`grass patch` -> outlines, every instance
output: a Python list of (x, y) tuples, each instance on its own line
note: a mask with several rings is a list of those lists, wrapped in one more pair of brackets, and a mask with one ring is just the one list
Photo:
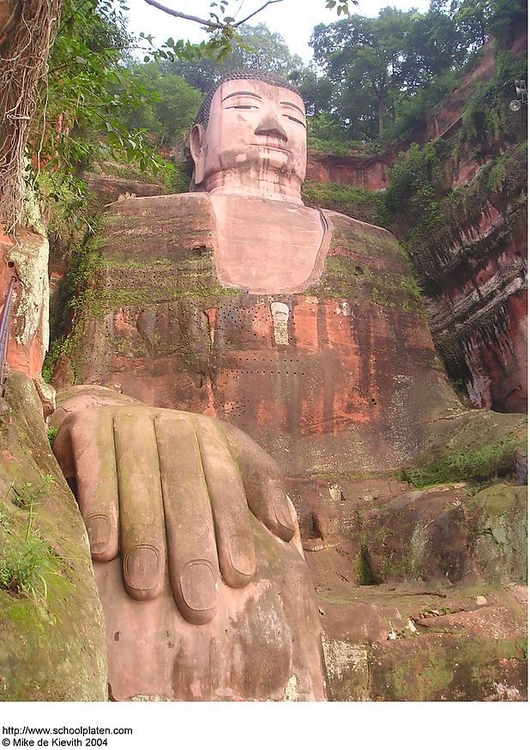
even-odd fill
[(15, 488), (14, 482), (10, 487), (6, 496), (12, 503), (4, 502), (0, 505), (0, 587), (13, 595), (23, 595), (33, 598), (39, 607), (46, 603), (48, 591), (47, 576), (57, 574), (57, 559), (44, 540), (34, 524), (34, 507), (46, 495), (54, 478), (46, 474), (38, 485), (26, 482)]
[(420, 489), (433, 485), (457, 482), (461, 481), (478, 484), (502, 477), (506, 477), (514, 472), (515, 466), (517, 447), (516, 443), (510, 439), (494, 444), (486, 445), (479, 449), (455, 453), (435, 460), (421, 467), (406, 469), (402, 470), (397, 478), (407, 482)]
[(358, 187), (332, 183), (319, 183), (312, 181), (306, 181), (302, 188), (302, 198), (306, 205), (332, 210), (374, 225), (389, 227), (391, 216), (386, 207), (384, 193)]
[(56, 559), (39, 533), (33, 526), (33, 512), (30, 510), (25, 526), (21, 528), (20, 520), (13, 517), (6, 516), (5, 511), (0, 517), (0, 541), (2, 548), (2, 553), (0, 557), (0, 587), (13, 595), (22, 595), (33, 598), (36, 604), (41, 606), (46, 604), (48, 592), (47, 577), (56, 574)]

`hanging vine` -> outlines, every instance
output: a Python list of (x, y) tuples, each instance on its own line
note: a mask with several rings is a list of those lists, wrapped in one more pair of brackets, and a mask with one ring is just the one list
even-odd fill
[(0, 220), (11, 234), (21, 222), (23, 209), (25, 153), (31, 121), (37, 110), (39, 84), (46, 78), (50, 48), (53, 43), (61, 12), (62, 0), (2, 0), (1, 5), (4, 12), (0, 17), (3, 26), (0, 30)]

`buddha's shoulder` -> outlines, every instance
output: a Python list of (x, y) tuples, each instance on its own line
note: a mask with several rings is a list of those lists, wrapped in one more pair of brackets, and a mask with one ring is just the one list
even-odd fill
[(214, 218), (210, 197), (204, 193), (184, 193), (180, 194), (126, 198), (110, 204), (105, 212), (99, 232), (99, 237), (103, 247), (103, 255), (125, 256), (130, 258), (139, 255), (145, 258), (186, 256), (197, 248), (201, 248), (204, 252), (213, 250), (214, 240)]
[(331, 242), (331, 251), (338, 246), (351, 252), (373, 252), (377, 250), (384, 253), (396, 253), (400, 256), (404, 256), (404, 252), (395, 236), (385, 228), (368, 223), (331, 210), (322, 209), (322, 213), (330, 230)]
[(108, 206), (106, 213), (108, 217), (122, 217), (131, 219), (147, 217), (151, 220), (162, 219), (176, 219), (185, 216), (206, 215), (211, 218), (212, 212), (211, 199), (207, 193), (198, 192), (140, 197), (126, 197), (118, 200)]

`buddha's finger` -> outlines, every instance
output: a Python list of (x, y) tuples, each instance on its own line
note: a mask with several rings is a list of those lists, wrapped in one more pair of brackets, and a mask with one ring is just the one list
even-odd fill
[(241, 476), (237, 465), (230, 452), (227, 440), (217, 422), (207, 419), (199, 420), (197, 431), (202, 462), (212, 509), (219, 561), (223, 578), (227, 585), (237, 588), (247, 585), (254, 577), (256, 570), (256, 561), (254, 540), (250, 523), (250, 513)]
[(66, 417), (53, 443), (53, 449), (65, 476), (77, 500), (87, 529), (92, 557), (95, 561), (104, 562), (114, 559), (118, 553), (118, 494), (112, 423), (112, 408), (100, 407), (74, 413)]
[(132, 597), (139, 600), (153, 599), (162, 591), (166, 567), (166, 547), (163, 505), (160, 478), (160, 469), (153, 417), (144, 410), (131, 410), (121, 407), (115, 413), (113, 422), (118, 484), (120, 522), (120, 544), (125, 588)]
[(242, 477), (248, 505), (254, 515), (270, 530), (282, 540), (288, 542), (292, 539), (296, 527), (292, 517), (281, 473), (278, 466), (272, 457), (261, 448), (246, 434), (233, 426), (223, 422), (222, 427), (223, 431), (227, 437), (231, 452), (238, 465)]
[(181, 613), (187, 621), (196, 624), (203, 624), (213, 619), (217, 609), (220, 577), (213, 519), (198, 441), (192, 419), (188, 416), (165, 415), (159, 414), (155, 419), (155, 425), (160, 462), (160, 472), (166, 522), (170, 579), (174, 596)]

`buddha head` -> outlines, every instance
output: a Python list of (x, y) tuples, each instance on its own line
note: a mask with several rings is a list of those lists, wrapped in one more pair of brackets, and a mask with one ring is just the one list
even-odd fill
[(305, 108), (302, 98), (293, 86), (276, 75), (254, 71), (235, 71), (226, 77), (210, 92), (200, 108), (190, 138), (190, 150), (194, 165), (194, 188), (212, 193), (259, 195), (279, 200), (291, 200), (301, 203), (300, 190), (306, 168), (306, 129)]

